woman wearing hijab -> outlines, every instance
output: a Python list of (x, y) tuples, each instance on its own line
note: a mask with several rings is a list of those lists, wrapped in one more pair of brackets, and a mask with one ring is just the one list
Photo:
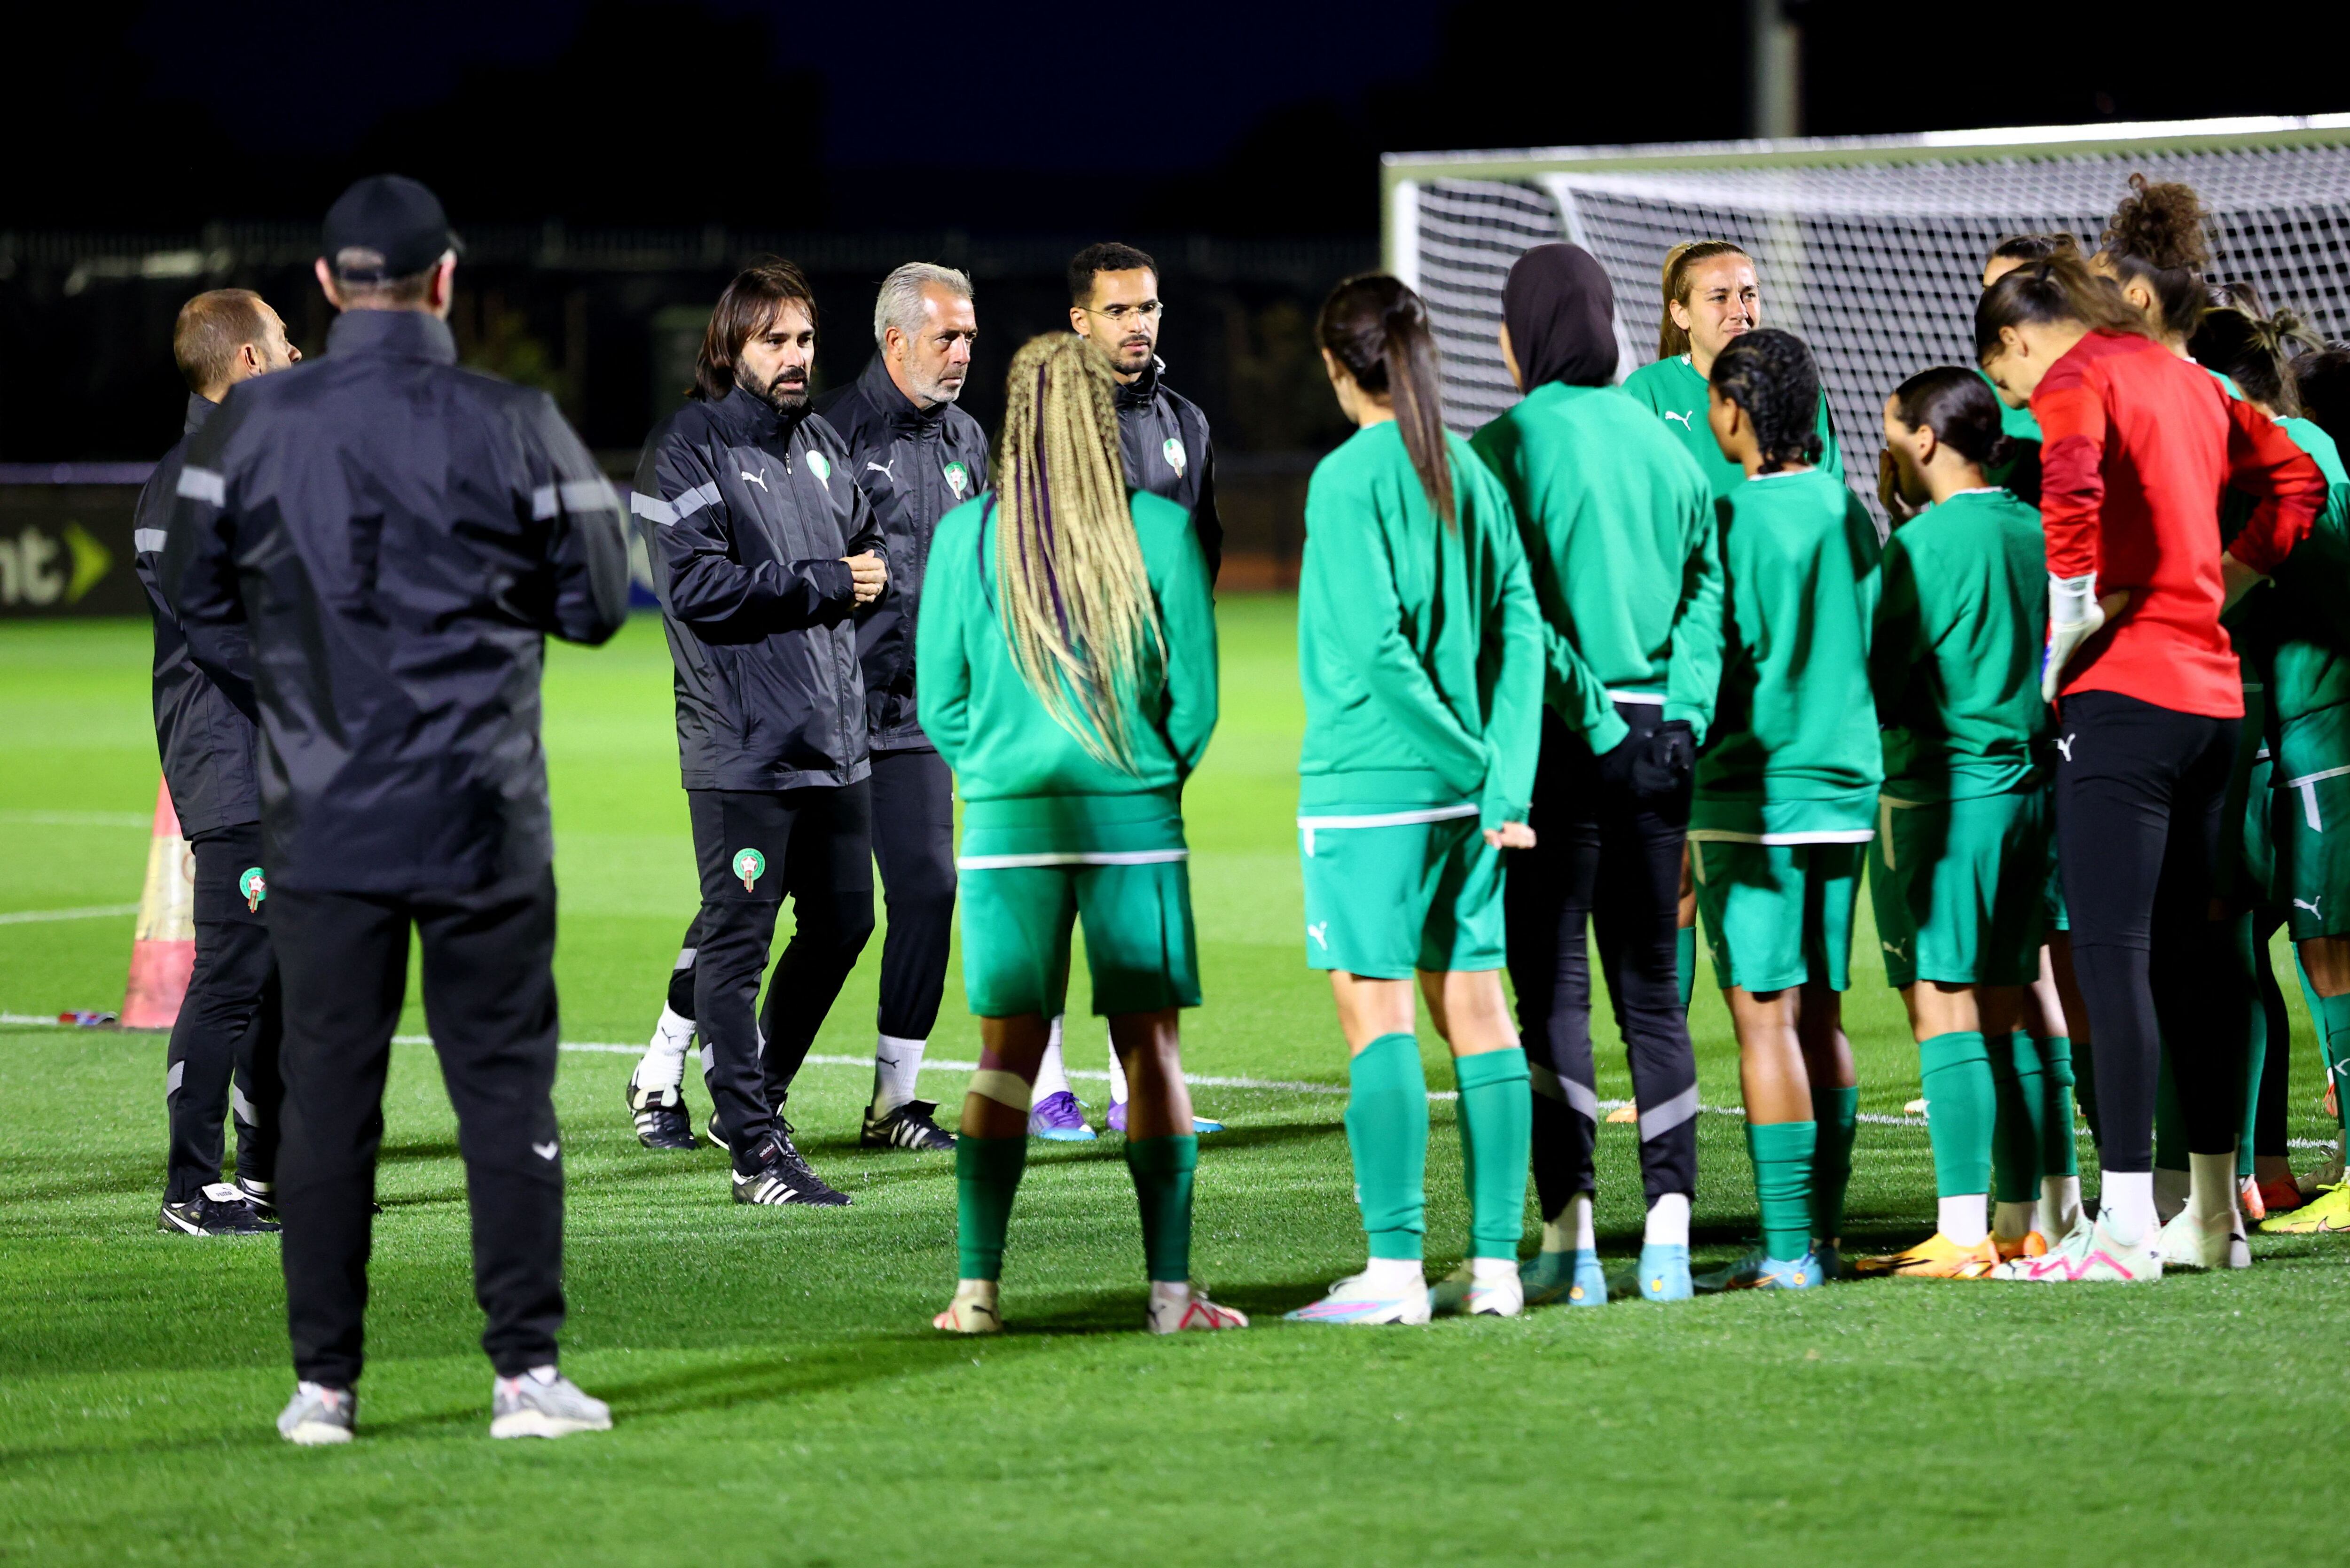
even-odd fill
[(1533, 1164), (1544, 1221), (1541, 1252), (1523, 1267), (1528, 1300), (1603, 1305), (1607, 1293), (1595, 1252), (1591, 1216), (1596, 1112), (1586, 926), (1593, 928), (1636, 1093), (1648, 1220), (1637, 1284), (1649, 1300), (1681, 1300), (1690, 1293), (1687, 1229), (1695, 1175), (1696, 1071), (1678, 978), (1677, 914), (1695, 753), (1711, 719), (1721, 664), (1721, 581), (1711, 478), (1659, 420), (1612, 387), (1617, 361), (1611, 287), (1597, 261), (1578, 246), (1558, 243), (1533, 248), (1514, 264), (1504, 289), (1501, 351), (1525, 399), (1478, 433), (1471, 445), (1503, 481), (1515, 506), (1545, 631), (1546, 699), (1531, 819), (1538, 844), (1522, 854), (1506, 889), (1508, 955), (1534, 1089)]

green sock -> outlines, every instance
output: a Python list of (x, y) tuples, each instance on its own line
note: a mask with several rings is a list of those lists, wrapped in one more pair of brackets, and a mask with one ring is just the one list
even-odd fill
[(1126, 1140), (1125, 1156), (1138, 1196), (1149, 1280), (1155, 1282), (1189, 1282), (1192, 1200), (1198, 1147), (1196, 1134)]
[(2043, 1101), (2041, 1168), (2043, 1178), (2078, 1176), (2075, 1131), (2074, 1078), (2070, 1037), (2057, 1036), (2035, 1041), (2040, 1056)]
[(2237, 925), (2235, 933), (2243, 967), (2251, 982), (2248, 987), (2246, 1043), (2241, 1083), (2237, 1175), (2240, 1182), (2253, 1176), (2255, 1126), (2259, 1091), (2268, 1042), (2269, 1014), (2265, 998), (2276, 986), (2264, 945), (2256, 940), (2251, 915), (2245, 915)]
[(1690, 1004), (1693, 992), (1695, 964), (1696, 933), (1694, 927), (1683, 927), (1677, 929), (1676, 956), (1680, 1004), (1686, 1013)]
[[(1929, 1106), (1929, 1134), (1939, 1198), (1989, 1192), (1995, 1119), (1998, 1113), (1997, 1079), (1981, 1033), (1945, 1033), (1919, 1044), (1922, 1085)], [(1835, 1230), (1822, 1230), (1820, 1235), (1835, 1235)]]
[(2189, 1170), (2182, 1110), (2180, 1106), (2169, 1051), (2166, 1044), (2159, 1051), (2155, 1123), (2155, 1168), (2177, 1171)]
[(2350, 992), (2341, 996), (2316, 999), (2322, 1031), (2324, 1053), (2337, 1104), (2337, 1119), (2350, 1113)]
[(1992, 1194), (2001, 1202), (2034, 1202), (2039, 1198), (2045, 1106), (2041, 1052), (2030, 1033), (2017, 1030), (1999, 1040), (1996, 1048), (1986, 1039), (1987, 1057), (1994, 1091), (1996, 1113), (1992, 1143)]
[(1028, 1141), (1025, 1136), (989, 1139), (962, 1133), (955, 1143), (958, 1195), (957, 1229), (960, 1278), (999, 1281), (1010, 1214), (1024, 1168)]
[(1747, 1142), (1754, 1170), (1764, 1254), (1783, 1262), (1799, 1260), (1812, 1251), (1811, 1194), (1817, 1128), (1811, 1121), (1746, 1127)]
[(1458, 1111), (1466, 1189), (1471, 1207), (1471, 1257), (1514, 1260), (1523, 1231), (1531, 1134), (1532, 1106), (1526, 1055), (1522, 1048), (1457, 1057), (1453, 1063), (1459, 1093)]
[(1841, 1236), (1846, 1198), (1852, 1168), (1852, 1153), (1856, 1131), (1857, 1087), (1814, 1089), (1812, 1097), (1816, 1127), (1812, 1186), (1813, 1236), (1834, 1241)]
[(1419, 1260), (1423, 1256), (1425, 1224), (1424, 1177), (1429, 1128), (1425, 1078), (1416, 1038), (1410, 1033), (1390, 1033), (1373, 1040), (1350, 1064), (1350, 1096), (1345, 1118), (1362, 1217), (1372, 1258)]

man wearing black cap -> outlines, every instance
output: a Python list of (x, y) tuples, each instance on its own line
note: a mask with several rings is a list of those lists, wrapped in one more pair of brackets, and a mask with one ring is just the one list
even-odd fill
[(411, 925), (421, 933), (423, 1006), (459, 1126), (472, 1211), (475, 1293), (489, 1320), (482, 1341), (494, 1366), (492, 1437), (558, 1436), (608, 1427), (608, 1410), (557, 1374), (556, 1334), (564, 1316), (560, 1140), (551, 1097), (557, 1047), (551, 832), (539, 725), (544, 635), (600, 644), (626, 617), (626, 540), (618, 499), (546, 396), (458, 369), (446, 318), (458, 248), (436, 198), (415, 181), (384, 175), (359, 182), (328, 212), (317, 275), (338, 317), (323, 359), (237, 386), (189, 447), (160, 578), (184, 624), (247, 628), (258, 676), (259, 768), (268, 924), (283, 977), (285, 1119), (277, 1179), (288, 1315), (298, 1386), (277, 1427), (294, 1443), (343, 1443), (352, 1438), (385, 1070), (405, 988)]

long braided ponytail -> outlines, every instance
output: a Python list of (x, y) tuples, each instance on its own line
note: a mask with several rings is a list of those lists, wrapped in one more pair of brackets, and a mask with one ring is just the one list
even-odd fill
[(996, 569), (999, 612), (1014, 668), (1051, 716), (1095, 758), (1130, 774), (1139, 771), (1134, 753), (1138, 696), (1163, 670), (1166, 646), (1130, 512), (1119, 443), (1114, 375), (1101, 355), (1073, 333), (1055, 332), (1030, 339), (1011, 361), (1003, 434), (998, 448)]

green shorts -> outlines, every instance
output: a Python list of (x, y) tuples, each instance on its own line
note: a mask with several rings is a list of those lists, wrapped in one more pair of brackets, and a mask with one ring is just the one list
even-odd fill
[(1409, 979), (1415, 971), (1499, 971), (1505, 962), (1503, 856), (1483, 838), (1476, 805), (1370, 808), (1335, 813), (1324, 809), (1298, 817), (1309, 966), (1373, 979)]
[(1839, 992), (1848, 989), (1853, 919), (1868, 846), (1864, 842), (1760, 843), (1749, 838), (1716, 838), (1693, 829), (1689, 837), (1699, 904), (1716, 979), (1751, 992), (1766, 993), (1808, 983), (1824, 983)]
[(2272, 777), (2273, 852), (2272, 897), (2284, 907), (2291, 938), (2296, 941), (2322, 936), (2350, 935), (2350, 703), (2324, 709), (2284, 722), (2276, 742)]
[(1898, 989), (1922, 981), (1983, 986), (2026, 986), (2037, 979), (2048, 881), (2049, 799), (2037, 788), (2003, 794), (1938, 803), (1907, 804), (1881, 796), (1880, 825), (1869, 867), (1871, 899), (1889, 984)]
[(1200, 1005), (1201, 1001), (1181, 817), (1171, 794), (967, 802), (958, 865), (963, 972), (968, 1004), (979, 1017), (1055, 1016), (1065, 1008), (1073, 924), (1082, 922), (1096, 1014), (1110, 1016)]

